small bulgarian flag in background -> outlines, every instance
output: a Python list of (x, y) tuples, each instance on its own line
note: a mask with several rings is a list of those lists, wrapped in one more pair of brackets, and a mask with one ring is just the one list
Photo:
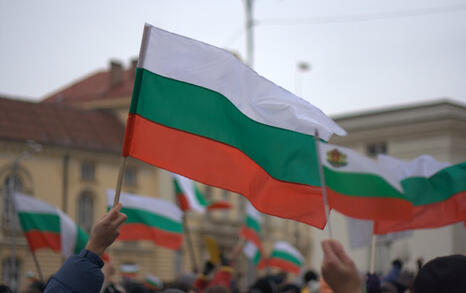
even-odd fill
[(299, 274), (302, 266), (304, 262), (304, 259), (300, 252), (297, 249), (287, 242), (283, 241), (277, 241), (274, 246), (273, 250), (267, 262), (267, 266), (274, 267), (278, 268), (286, 272), (294, 273), (295, 274)]
[(261, 249), (254, 243), (250, 241), (247, 241), (243, 248), (243, 252), (249, 260), (250, 259), (257, 267), (262, 268), (264, 263), (263, 260), (262, 249)]
[[(28, 243), (29, 247), (32, 252), (42, 248), (51, 248), (53, 251), (60, 252), (65, 258), (73, 254), (77, 254), (86, 246), (88, 239), (88, 235), (65, 214), (57, 208), (45, 202), (24, 194), (19, 193), (15, 193), (15, 201), (16, 209), (20, 224)], [(108, 256), (104, 254), (103, 259), (108, 261)]]
[(385, 221), (374, 221), (374, 234), (382, 234), (406, 230), (425, 228), (435, 228), (464, 221), (466, 220), (466, 162), (456, 164), (452, 164), (439, 162), (427, 155), (423, 155), (411, 161), (405, 161), (384, 155), (379, 157), (378, 160), (387, 167), (392, 169), (397, 175), (403, 187), (406, 196), (413, 204), (413, 215), (406, 221), (397, 220)]
[[(123, 206), (121, 212), (127, 215), (127, 219), (120, 229), (120, 235), (117, 240), (125, 241), (148, 240), (152, 241), (156, 244), (167, 248), (175, 250), (179, 249), (182, 244), (183, 237), (182, 212), (176, 205), (168, 201), (155, 198), (142, 196), (126, 193), (121, 193), (120, 200)], [(112, 190), (107, 190), (107, 208), (112, 208), (115, 192)]]
[(203, 214), (206, 210), (227, 209), (231, 208), (231, 204), (225, 201), (221, 201), (209, 202), (202, 193), (197, 186), (194, 181), (190, 180), (190, 179), (180, 175), (171, 173), (173, 179), (175, 191), (177, 199), (179, 206), (182, 211), (195, 211)]
[(324, 227), (326, 220), (321, 192), (319, 172), (314, 135), (317, 129), (321, 139), (327, 140), (335, 133), (343, 136), (346, 132), (320, 110), (308, 102), (296, 96), (259, 75), (226, 51), (192, 39), (171, 33), (146, 24), (142, 42), (126, 129), (122, 155), (132, 157), (211, 186), (220, 188), (244, 195), (262, 212), (307, 223), (320, 228)]
[(144, 285), (151, 290), (155, 290), (154, 291), (163, 289), (163, 282), (157, 277), (151, 274), (146, 274), (145, 277)]
[(253, 243), (258, 247), (262, 247), (260, 238), (261, 228), (260, 221), (261, 217), (259, 212), (251, 205), (248, 201), (246, 209), (246, 217), (245, 222), (240, 231), (240, 236), (249, 241)]
[(124, 264), (120, 266), (120, 272), (121, 276), (125, 278), (132, 279), (136, 278), (139, 272), (139, 266), (134, 264)]
[(246, 240), (245, 246), (243, 248), (244, 253), (254, 264), (260, 268), (264, 267), (263, 256), (263, 250), (262, 243), (260, 238), (261, 230), (261, 217), (260, 213), (254, 208), (249, 201), (246, 208), (246, 217), (245, 222), (240, 231), (240, 236)]

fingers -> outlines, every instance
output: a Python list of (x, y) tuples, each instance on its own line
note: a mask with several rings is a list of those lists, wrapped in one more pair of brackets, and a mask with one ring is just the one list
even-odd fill
[(323, 258), (324, 263), (336, 263), (338, 262), (338, 258), (334, 251), (333, 245), (332, 244), (332, 240), (323, 240), (321, 244), (324, 255), (324, 260)]
[(120, 201), (118, 204), (113, 207), (112, 208), (108, 213), (108, 215), (107, 213), (108, 218), (112, 219), (116, 217), (119, 214), (122, 207), (122, 203)]
[(353, 262), (349, 256), (348, 256), (344, 250), (344, 249), (340, 242), (333, 240), (329, 240), (331, 241), (330, 244), (334, 253), (338, 258), (341, 262), (348, 264), (353, 263)]
[(126, 221), (127, 217), (125, 214), (121, 213), (119, 213), (118, 217), (114, 222), (114, 224), (118, 227), (124, 223)]

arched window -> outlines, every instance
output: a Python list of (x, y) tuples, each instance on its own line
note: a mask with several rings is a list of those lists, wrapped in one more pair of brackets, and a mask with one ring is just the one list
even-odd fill
[[(12, 222), (15, 218), (12, 203), (12, 194), (15, 192), (23, 192), (23, 184), (19, 176), (10, 175), (5, 178), (2, 187), (2, 192), (3, 198), (1, 203), (2, 205), (2, 227), (8, 229), (12, 227)], [(18, 227), (17, 224), (16, 222), (16, 227)]]
[(83, 191), (79, 196), (78, 200), (77, 209), (77, 221), (78, 225), (82, 227), (85, 231), (89, 233), (93, 224), (94, 220), (94, 197), (92, 192), (88, 191)]
[(19, 291), (20, 285), (21, 266), (19, 265), (21, 265), (20, 261), (16, 258), (14, 265), (13, 263), (13, 259), (10, 257), (5, 257), (2, 261), (2, 283), (7, 284), (10, 286), (10, 287), (14, 292)]

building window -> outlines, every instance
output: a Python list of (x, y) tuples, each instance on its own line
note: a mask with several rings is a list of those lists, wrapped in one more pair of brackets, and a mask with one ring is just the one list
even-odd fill
[(77, 208), (78, 208), (77, 215), (77, 221), (79, 226), (85, 231), (89, 233), (92, 227), (94, 220), (94, 212), (93, 199), (94, 197), (91, 191), (85, 191), (80, 194), (78, 199), (78, 203)]
[(21, 273), (20, 260), (16, 259), (13, 268), (13, 260), (11, 257), (7, 257), (2, 260), (2, 283), (7, 284), (9, 284), (11, 289), (15, 292), (15, 291), (19, 291), (20, 285), (20, 271)]
[(378, 143), (372, 143), (367, 145), (366, 150), (367, 155), (371, 157), (375, 157), (380, 154), (387, 154), (387, 143), (385, 142), (380, 142)]
[(18, 176), (10, 175), (4, 180), (2, 188), (3, 199), (1, 205), (2, 203), (2, 227), (7, 228), (11, 228), (13, 224), (12, 221), (16, 222), (15, 223), (15, 227), (17, 228), (19, 227), (14, 214), (12, 203), (12, 197), (14, 192), (23, 192), (23, 184), (21, 180)]
[(137, 174), (136, 169), (131, 167), (127, 167), (125, 170), (124, 177), (124, 184), (130, 186), (135, 186), (137, 182)]
[(86, 181), (95, 181), (95, 164), (91, 162), (82, 162), (81, 165), (81, 180)]

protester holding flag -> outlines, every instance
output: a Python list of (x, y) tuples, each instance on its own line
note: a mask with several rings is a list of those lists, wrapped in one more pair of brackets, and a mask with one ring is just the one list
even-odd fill
[(44, 293), (61, 293), (66, 292), (81, 293), (95, 293), (100, 292), (104, 280), (104, 276), (101, 270), (103, 263), (101, 258), (106, 248), (110, 246), (119, 235), (119, 228), (125, 221), (127, 217), (120, 212), (123, 204), (119, 203), (114, 207), (102, 218), (96, 222), (92, 228), (89, 240), (86, 246), (79, 255), (74, 255), (68, 258), (57, 273), (52, 276), (48, 283)]

